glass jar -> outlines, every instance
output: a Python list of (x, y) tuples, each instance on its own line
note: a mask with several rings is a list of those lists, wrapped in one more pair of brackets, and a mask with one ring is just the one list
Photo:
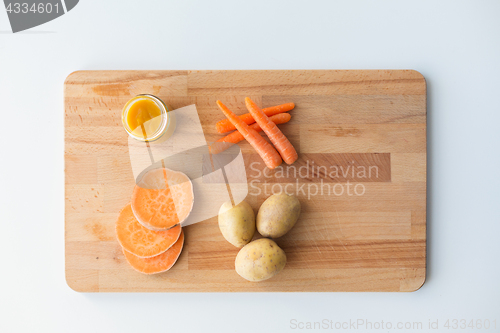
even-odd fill
[(153, 95), (147, 94), (140, 94), (129, 100), (125, 105), (122, 111), (122, 123), (127, 133), (134, 139), (145, 142), (152, 142), (160, 140), (165, 140), (173, 134), (176, 125), (175, 118), (175, 113), (159, 98)]

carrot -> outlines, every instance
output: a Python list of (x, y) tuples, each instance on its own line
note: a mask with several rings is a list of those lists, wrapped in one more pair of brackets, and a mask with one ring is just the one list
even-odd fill
[[(210, 146), (210, 152), (213, 154), (217, 154), (227, 149), (234, 144), (235, 144), (245, 139), (244, 138), (239, 131), (235, 131), (220, 139)], [(291, 115), (288, 113), (283, 113), (277, 114), (268, 118), (276, 124), (282, 124), (287, 122), (291, 119)], [(256, 123), (249, 126), (258, 132), (262, 131), (261, 127)]]
[[(295, 105), (294, 103), (288, 103), (275, 106), (262, 109), (265, 114), (270, 117), (277, 114), (289, 111), (293, 109)], [(219, 133), (225, 133), (236, 129), (234, 125), (228, 119), (224, 119), (216, 123), (216, 128)], [(238, 117), (248, 125), (255, 123), (255, 121), (249, 112)]]
[(261, 157), (266, 165), (270, 169), (274, 169), (282, 163), (282, 160), (279, 154), (272, 145), (267, 142), (256, 130), (250, 127), (242, 120), (231, 111), (221, 102), (217, 99), (217, 104), (224, 114), (231, 122), (242, 135), (248, 141)]
[(293, 146), (286, 137), (273, 122), (269, 120), (267, 116), (250, 98), (246, 97), (245, 101), (247, 108), (253, 117), (267, 135), (280, 154), (284, 161), (288, 164), (292, 164), (297, 160), (298, 156), (297, 152)]

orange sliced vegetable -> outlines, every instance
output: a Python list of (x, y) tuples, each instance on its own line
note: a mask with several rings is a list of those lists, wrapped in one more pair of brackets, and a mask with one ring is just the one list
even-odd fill
[(217, 103), (219, 107), (225, 115), (237, 129), (247, 141), (248, 141), (261, 157), (266, 165), (270, 169), (274, 169), (282, 163), (282, 160), (279, 154), (274, 147), (270, 144), (254, 129), (250, 127), (224, 105), (221, 101), (217, 100)]
[[(218, 140), (210, 146), (210, 152), (213, 154), (217, 154), (227, 149), (234, 144), (240, 142), (245, 139), (239, 131), (235, 131)], [(276, 124), (282, 124), (287, 122), (291, 119), (291, 115), (287, 113), (283, 113), (277, 114), (268, 118)], [(250, 125), (255, 131), (260, 132), (262, 131), (261, 127), (256, 123)]]
[(173, 267), (180, 255), (183, 247), (184, 241), (184, 234), (182, 231), (178, 240), (166, 251), (156, 256), (148, 258), (140, 258), (129, 252), (124, 249), (123, 250), (125, 257), (128, 262), (136, 271), (146, 274), (154, 274), (164, 272), (168, 270)]
[(192, 209), (194, 200), (193, 186), (190, 180), (184, 173), (174, 171), (164, 168), (159, 168), (147, 172), (137, 184), (133, 191), (131, 202), (132, 211), (138, 222), (147, 228), (158, 231), (164, 231), (174, 227), (184, 221), (189, 215)]
[(283, 159), (287, 164), (291, 164), (295, 162), (298, 158), (298, 154), (293, 146), (286, 137), (272, 121), (270, 121), (268, 117), (250, 98), (246, 97), (245, 101), (247, 108), (253, 117), (259, 125), (267, 135), (280, 154)]
[[(293, 109), (295, 105), (294, 103), (288, 103), (275, 106), (262, 109), (265, 114), (270, 117), (277, 114), (282, 113), (289, 111)], [(216, 123), (216, 128), (219, 133), (224, 133), (237, 129), (228, 119), (224, 119)], [(254, 117), (249, 113), (238, 116), (240, 119), (248, 125), (255, 123)]]
[(146, 258), (158, 255), (169, 249), (178, 239), (181, 233), (181, 226), (178, 225), (166, 231), (154, 231), (146, 228), (138, 222), (133, 213), (130, 204), (127, 204), (121, 211), (116, 224), (116, 232), (119, 243), (125, 250), (139, 257)]

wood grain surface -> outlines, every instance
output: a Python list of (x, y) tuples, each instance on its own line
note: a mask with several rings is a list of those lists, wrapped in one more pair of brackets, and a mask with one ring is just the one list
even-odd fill
[[(67, 284), (75, 290), (85, 292), (168, 292), (333, 291), (415, 291), (424, 283), (426, 272), (426, 85), (421, 73), (409, 70), (360, 70), (356, 71), (318, 70), (254, 71), (76, 71), (65, 80), (65, 250)], [(234, 271), (234, 262), (238, 249), (226, 242), (219, 231), (216, 217), (184, 228), (186, 238), (183, 252), (175, 266), (169, 272), (148, 276), (134, 271), (125, 260), (115, 236), (114, 227), (119, 211), (129, 202), (134, 182), (128, 151), (128, 137), (121, 124), (121, 108), (131, 98), (143, 92), (158, 96), (175, 109), (195, 103), (207, 142), (222, 137), (215, 130), (215, 122), (223, 118), (215, 102), (220, 99), (237, 114), (246, 113), (244, 99), (247, 95), (262, 107), (288, 102), (296, 103), (290, 123), (279, 126), (297, 148), (300, 158), (297, 164), (307, 175), (276, 174), (276, 170), (266, 176), (258, 172), (264, 170), (264, 165), (246, 141), (239, 144), (243, 153), (248, 177), (259, 180), (250, 185), (247, 200), (256, 212), (273, 185), (310, 186), (311, 191), (298, 193), (302, 206), (302, 214), (295, 227), (277, 242), (287, 254), (287, 265), (281, 273), (264, 282), (254, 283), (244, 280)], [(358, 172), (371, 166), (373, 172), (368, 176)], [(316, 187), (318, 194), (311, 195)]]

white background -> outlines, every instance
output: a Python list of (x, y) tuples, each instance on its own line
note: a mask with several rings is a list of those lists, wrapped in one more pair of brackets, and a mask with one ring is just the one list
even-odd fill
[[(22, 33), (12, 35), (5, 10), (0, 10), (0, 120), (2, 126), (0, 204), (0, 332), (276, 332), (299, 331), (291, 328), (290, 321), (346, 321), (360, 319), (388, 322), (422, 321), (425, 329), (429, 321), (438, 319), (441, 329), (446, 319), (495, 319), (500, 332), (500, 148), (500, 1), (235, 1), (110, 1), (84, 0), (65, 16)], [(426, 77), (428, 86), (429, 193), (428, 202), (428, 275), (425, 285), (415, 293), (328, 293), (83, 294), (75, 292), (66, 285), (64, 276), (63, 81), (70, 72), (82, 69), (416, 69)]]

